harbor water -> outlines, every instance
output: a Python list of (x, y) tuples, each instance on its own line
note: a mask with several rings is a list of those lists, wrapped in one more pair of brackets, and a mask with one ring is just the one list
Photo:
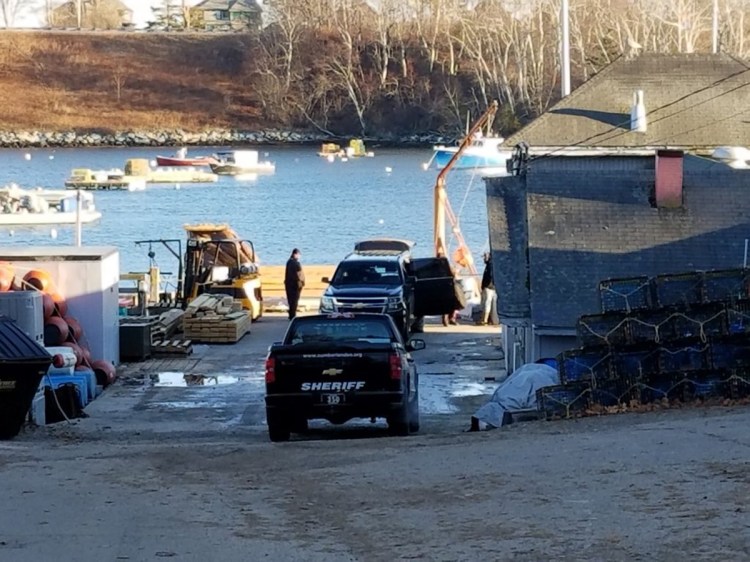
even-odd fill
[[(334, 264), (351, 250), (355, 241), (373, 237), (397, 237), (416, 241), (415, 256), (426, 256), (431, 254), (433, 230), (433, 190), (437, 171), (422, 169), (433, 153), (430, 149), (379, 149), (373, 146), (375, 157), (330, 162), (318, 156), (316, 146), (260, 147), (260, 159), (276, 163), (275, 174), (239, 178), (224, 176), (213, 184), (148, 185), (145, 191), (96, 191), (95, 204), (103, 216), (98, 222), (82, 226), (84, 245), (115, 245), (121, 250), (121, 271), (145, 271), (149, 264), (146, 246), (136, 247), (135, 241), (147, 239), (185, 239), (183, 224), (205, 222), (228, 223), (243, 237), (254, 242), (261, 264), (284, 264), (293, 246), (301, 249), (303, 263)], [(0, 186), (14, 183), (24, 188), (39, 187), (60, 189), (73, 168), (122, 169), (127, 158), (155, 159), (156, 155), (172, 155), (174, 147), (150, 148), (46, 149), (0, 149)], [(480, 171), (451, 171), (447, 184), (450, 201), (460, 220), (461, 230), (476, 258), (488, 243), (485, 190)], [(65, 245), (74, 244), (74, 227), (0, 228), (0, 245)], [(176, 261), (164, 248), (154, 246), (157, 264), (165, 271), (176, 270)], [(190, 155), (212, 154), (216, 148), (191, 147)], [(453, 237), (451, 250), (457, 245)]]

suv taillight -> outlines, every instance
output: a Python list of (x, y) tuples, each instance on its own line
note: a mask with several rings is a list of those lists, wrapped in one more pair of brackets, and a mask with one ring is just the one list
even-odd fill
[(400, 380), (402, 376), (402, 364), (401, 357), (397, 354), (390, 354), (390, 371), (391, 379), (396, 380)]
[(275, 358), (270, 357), (266, 359), (265, 368), (265, 383), (275, 383)]

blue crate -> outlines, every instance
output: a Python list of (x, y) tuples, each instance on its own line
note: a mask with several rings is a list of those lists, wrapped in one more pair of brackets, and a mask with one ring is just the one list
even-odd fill
[(590, 389), (588, 385), (584, 384), (575, 384), (571, 385), (560, 385), (544, 387), (537, 390), (536, 394), (538, 411), (548, 420), (560, 418), (564, 419), (578, 416), (583, 414), (589, 405), (589, 397)]
[(682, 386), (680, 382), (685, 377), (680, 373), (656, 373), (641, 378), (638, 385), (639, 387), (640, 402), (644, 404), (661, 401), (665, 398), (671, 400), (681, 396)]
[(750, 334), (750, 301), (742, 301), (740, 302), (732, 303), (727, 306), (727, 330), (729, 335)]
[(685, 342), (672, 342), (660, 346), (659, 355), (659, 372), (676, 372), (699, 371), (708, 369), (711, 363), (710, 348), (708, 344), (701, 342), (695, 342), (694, 340)]
[(745, 368), (741, 369), (736, 369), (729, 372), (729, 375), (727, 380), (729, 397), (735, 399), (740, 399), (750, 397), (750, 368)]
[(725, 336), (729, 334), (729, 328), (727, 318), (727, 311), (724, 304), (714, 303), (695, 307), (681, 311), (676, 311), (672, 313), (665, 328), (665, 334), (669, 334), (670, 338), (679, 339), (700, 338), (703, 342), (707, 339)]
[(612, 312), (602, 314), (581, 316), (577, 323), (577, 334), (580, 347), (595, 346), (620, 346), (627, 345), (632, 342), (629, 333), (629, 328), (626, 314), (621, 312)]
[(670, 309), (660, 309), (656, 310), (638, 311), (630, 315), (628, 321), (628, 331), (632, 344), (647, 344), (668, 341), (674, 339), (674, 335), (671, 331), (672, 327), (670, 323), (674, 312)]
[(660, 349), (654, 345), (650, 347), (634, 348), (619, 350), (614, 352), (612, 365), (616, 380), (638, 380), (642, 377), (650, 376), (659, 373), (659, 355)]
[(56, 389), (64, 384), (71, 383), (75, 385), (78, 391), (79, 403), (80, 407), (83, 408), (89, 403), (88, 376), (84, 375), (55, 375), (53, 376), (45, 377), (45, 385), (52, 389)]
[(614, 380), (597, 381), (591, 385), (591, 403), (597, 405), (606, 407), (624, 404), (629, 404), (631, 401), (639, 399), (639, 388), (632, 377), (628, 376)]
[(687, 401), (698, 399), (729, 397), (729, 390), (728, 377), (726, 373), (722, 371), (708, 371), (702, 372), (687, 373), (683, 382), (683, 398)]
[(690, 307), (704, 302), (703, 290), (704, 282), (704, 274), (701, 272), (691, 272), (689, 273), (661, 275), (654, 278), (654, 283), (656, 298), (656, 304), (660, 307)]
[(735, 369), (739, 368), (750, 367), (750, 340), (747, 338), (740, 337), (738, 338), (728, 338), (712, 341), (710, 345), (710, 364), (712, 369)]
[(652, 281), (646, 276), (629, 278), (602, 280), (599, 285), (601, 308), (602, 312), (626, 312), (651, 308), (654, 304)]
[(704, 278), (704, 297), (706, 302), (727, 302), (732, 303), (750, 298), (750, 269), (743, 269), (739, 269), (712, 271), (706, 272)]
[(613, 375), (611, 366), (612, 354), (608, 348), (599, 348), (597, 349), (583, 349), (567, 351), (558, 355), (557, 362), (562, 385), (579, 382), (588, 382), (594, 380), (609, 380)]

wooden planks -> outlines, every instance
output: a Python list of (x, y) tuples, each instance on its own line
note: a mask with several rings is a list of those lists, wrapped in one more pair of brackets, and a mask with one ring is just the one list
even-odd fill
[(189, 355), (193, 353), (192, 340), (175, 339), (173, 340), (166, 340), (160, 341), (152, 345), (152, 354), (157, 355)]
[(247, 311), (242, 310), (242, 303), (230, 296), (218, 294), (203, 294), (190, 302), (183, 318), (183, 332), (185, 337), (197, 342), (208, 343), (236, 343), (250, 330), (251, 318)]

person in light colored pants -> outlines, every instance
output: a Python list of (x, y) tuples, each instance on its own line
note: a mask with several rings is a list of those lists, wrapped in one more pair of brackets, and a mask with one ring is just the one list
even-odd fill
[(481, 323), (485, 325), (490, 323), (495, 324), (497, 321), (497, 291), (493, 288), (487, 287), (482, 290), (482, 319)]
[(491, 254), (488, 252), (483, 255), (485, 266), (482, 278), (481, 286), (482, 290), (482, 318), (479, 325), (487, 325), (489, 322), (494, 324), (498, 322), (497, 307), (497, 294), (494, 282), (491, 258)]

